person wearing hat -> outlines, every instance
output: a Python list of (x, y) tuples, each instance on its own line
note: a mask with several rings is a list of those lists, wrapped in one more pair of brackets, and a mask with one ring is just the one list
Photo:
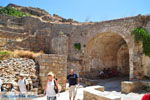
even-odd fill
[(26, 86), (26, 82), (24, 78), (24, 75), (22, 74), (20, 74), (18, 82), (19, 89), (22, 94), (25, 94), (27, 91)]
[(56, 84), (57, 88), (58, 86), (58, 84), (54, 77), (54, 76), (53, 72), (49, 72), (48, 74), (48, 78), (47, 82), (44, 93), (47, 97), (47, 100), (56, 100), (56, 94), (57, 94), (54, 88)]

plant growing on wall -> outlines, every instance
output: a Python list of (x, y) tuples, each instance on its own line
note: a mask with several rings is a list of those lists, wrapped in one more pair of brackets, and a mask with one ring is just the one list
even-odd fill
[(150, 35), (149, 35), (147, 30), (145, 28), (139, 27), (137, 28), (136, 28), (132, 31), (132, 35), (134, 35), (135, 40), (138, 41), (142, 41), (143, 45), (143, 51), (145, 55), (150, 56)]
[(81, 44), (79, 43), (74, 43), (74, 48), (78, 50), (81, 50)]
[(150, 91), (150, 86), (143, 86), (142, 89), (148, 92)]
[(0, 60), (3, 60), (8, 58), (12, 56), (13, 54), (9, 51), (0, 51)]

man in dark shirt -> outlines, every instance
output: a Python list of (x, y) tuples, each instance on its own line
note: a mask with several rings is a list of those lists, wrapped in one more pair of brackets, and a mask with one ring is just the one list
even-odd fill
[(71, 100), (72, 96), (73, 98), (73, 100), (75, 100), (76, 92), (77, 94), (77, 89), (76, 85), (79, 84), (79, 79), (77, 74), (75, 74), (73, 68), (72, 70), (71, 68), (70, 73), (71, 74), (67, 75), (67, 79), (69, 83), (69, 99)]

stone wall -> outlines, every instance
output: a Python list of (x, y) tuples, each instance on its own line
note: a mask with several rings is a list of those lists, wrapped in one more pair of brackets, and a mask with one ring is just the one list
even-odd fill
[(84, 92), (84, 96), (83, 100), (121, 100), (121, 97), (117, 95), (113, 94), (107, 93), (104, 92), (104, 87), (98, 86), (91, 86), (93, 87), (89, 87), (85, 88)]
[(121, 84), (121, 92), (126, 93), (128, 93), (140, 91), (143, 89), (144, 89), (145, 85), (146, 86), (150, 87), (150, 81), (123, 81)]
[(117, 67), (118, 71), (125, 75), (129, 75), (129, 51), (127, 45), (128, 44), (123, 44), (125, 45), (122, 45), (118, 51), (117, 56)]
[[(35, 51), (43, 51), (47, 54), (68, 54), (68, 69), (74, 66), (78, 66), (75, 68), (80, 70), (78, 70), (79, 73), (84, 71), (89, 72), (94, 69), (95, 70), (100, 70), (104, 68), (109, 68), (107, 67), (116, 68), (117, 66), (117, 54), (119, 49), (124, 43), (127, 45), (129, 52), (129, 62), (127, 68), (129, 68), (127, 72), (131, 78), (136, 78), (136, 73), (141, 74), (141, 76), (147, 75), (149, 73), (143, 71), (149, 68), (147, 67), (143, 67), (143, 62), (142, 60), (144, 55), (142, 51), (141, 45), (135, 43), (134, 38), (131, 34), (132, 30), (137, 27), (145, 27), (149, 32), (150, 28), (150, 16), (137, 16), (106, 21), (102, 22), (94, 23), (80, 23), (76, 24), (70, 23), (52, 23), (43, 21), (38, 18), (30, 17), (24, 17), (20, 18), (8, 16), (0, 15), (0, 37), (8, 40), (6, 44), (2, 45), (1, 49), (8, 49), (12, 50), (17, 49), (21, 49)], [(81, 43), (81, 51), (74, 48), (74, 43)], [(58, 34), (63, 32), (64, 36)], [(150, 62), (150, 60), (147, 61)]]
[(60, 54), (68, 55), (68, 38), (65, 34), (60, 32), (58, 36), (53, 38), (52, 41), (52, 47), (51, 45), (52, 49), (51, 51), (53, 51), (51, 52), (55, 54), (59, 54), (62, 55)]
[(44, 54), (36, 58), (36, 60), (38, 63), (40, 67), (40, 80), (43, 90), (46, 85), (47, 77), (48, 72), (52, 71), (55, 75), (55, 76), (58, 80), (58, 83), (62, 86), (62, 90), (66, 89), (65, 88), (63, 82), (65, 81), (67, 74), (67, 56), (63, 55), (51, 54)]
[(146, 76), (150, 76), (150, 57), (144, 55), (142, 59), (142, 63), (144, 70), (145, 77)]

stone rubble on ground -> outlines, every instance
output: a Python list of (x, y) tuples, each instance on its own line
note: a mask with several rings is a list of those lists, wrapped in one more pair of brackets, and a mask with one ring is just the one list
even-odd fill
[(38, 78), (36, 74), (36, 66), (35, 62), (31, 59), (23, 58), (10, 58), (12, 59), (5, 60), (1, 60), (0, 63), (0, 76), (2, 79), (4, 84), (5, 83), (12, 82), (14, 85), (17, 80), (17, 76), (20, 74), (21, 74), (25, 75), (26, 79), (27, 77), (32, 79), (36, 79)]

